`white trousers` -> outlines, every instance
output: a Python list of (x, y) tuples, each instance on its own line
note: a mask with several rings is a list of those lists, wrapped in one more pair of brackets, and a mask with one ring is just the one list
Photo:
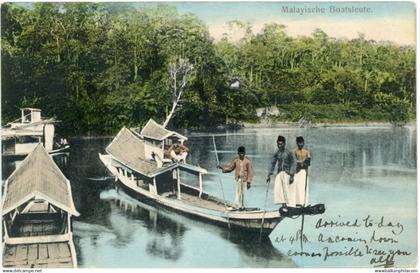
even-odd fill
[(241, 182), (244, 180), (240, 179), (237, 179), (236, 182), (236, 186), (235, 197), (234, 206), (237, 208), (244, 208), (244, 198), (245, 184), (247, 183)]
[(278, 173), (275, 179), (274, 188), (274, 203), (277, 204), (281, 204), (285, 203), (287, 206), (294, 207), (296, 206), (296, 186), (295, 182), (291, 184), (289, 182), (290, 177), (286, 172), (282, 171)]
[(296, 183), (295, 202), (300, 205), (306, 206), (308, 203), (308, 184), (309, 186), (307, 179), (307, 170), (302, 169), (299, 172), (295, 174), (294, 179), (294, 183)]

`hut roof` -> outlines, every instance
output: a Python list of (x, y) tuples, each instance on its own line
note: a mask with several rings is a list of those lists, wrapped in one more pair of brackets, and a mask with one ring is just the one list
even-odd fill
[(122, 164), (137, 172), (149, 177), (153, 177), (178, 167), (189, 170), (193, 172), (198, 172), (207, 173), (204, 169), (187, 164), (174, 163), (158, 168), (156, 162), (146, 159), (144, 155), (144, 142), (133, 132), (125, 127), (120, 130), (120, 131), (110, 144), (106, 147), (106, 152), (112, 156), (116, 160)]
[(124, 126), (110, 144), (106, 147), (106, 152), (113, 156), (118, 161), (136, 171), (147, 176), (156, 171), (157, 167), (156, 163), (146, 159), (144, 155), (144, 142), (136, 135), (130, 130), (125, 127)]
[(75, 216), (79, 215), (74, 206), (71, 190), (70, 183), (40, 143), (24, 160), (6, 181), (5, 192), (2, 216), (22, 205), (30, 200), (37, 198), (43, 199), (63, 210)]
[(150, 119), (140, 132), (141, 135), (145, 137), (150, 138), (157, 140), (163, 140), (171, 136), (175, 136), (181, 139), (186, 140), (188, 138), (176, 132), (168, 130), (161, 125), (156, 122), (152, 119)]

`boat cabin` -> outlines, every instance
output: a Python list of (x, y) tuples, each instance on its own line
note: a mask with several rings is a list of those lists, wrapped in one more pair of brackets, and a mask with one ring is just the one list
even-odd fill
[(161, 125), (156, 122), (152, 119), (150, 119), (140, 132), (140, 136), (144, 142), (144, 154), (145, 158), (150, 159), (154, 158), (152, 155), (153, 153), (163, 160), (168, 158), (167, 151), (171, 145), (176, 144), (183, 144), (188, 138), (176, 132), (168, 130)]
[(29, 123), (40, 122), (41, 120), (41, 111), (40, 109), (30, 108), (25, 108), (21, 109), (21, 117), (22, 123)]
[(55, 128), (54, 123), (57, 121), (53, 119), (42, 119), (40, 109), (30, 108), (23, 108), (21, 111), (21, 118), (7, 124), (2, 129), (2, 156), (20, 156), (29, 154), (40, 143), (42, 143), (48, 152), (52, 153), (59, 150), (63, 150), (66, 146), (68, 149), (68, 143), (64, 144), (55, 142)]
[[(29, 125), (34, 125), (43, 121), (41, 115), (41, 111), (40, 109), (32, 108), (22, 108), (21, 111), (21, 118), (15, 121), (10, 123), (12, 129), (16, 129), (21, 127), (23, 126), (27, 127)], [(36, 127), (32, 129), (36, 131)]]
[(3, 267), (77, 267), (76, 255), (72, 235), (71, 216), (80, 216), (74, 206), (69, 182), (48, 154), (42, 145), (38, 145), (24, 160), (5, 182), (2, 212), (3, 220)]
[[(142, 134), (139, 135), (124, 127), (107, 147), (106, 152), (111, 156), (112, 160), (111, 164), (115, 167), (119, 174), (125, 177), (129, 183), (136, 187), (144, 189), (154, 196), (171, 192), (175, 189), (179, 200), (181, 197), (181, 178), (183, 177), (193, 181), (191, 187), (197, 190), (201, 196), (203, 190), (202, 179), (202, 175), (208, 173), (205, 169), (185, 163), (166, 161), (162, 164), (149, 157), (149, 152), (158, 150), (151, 150), (151, 141), (157, 141), (157, 139), (153, 139), (150, 135), (148, 130), (142, 130)], [(161, 138), (161, 144), (166, 139), (170, 138), (174, 134), (168, 134), (167, 138)], [(177, 139), (184, 140), (187, 139), (180, 135), (176, 135)], [(164, 147), (160, 145), (160, 154), (162, 155)]]

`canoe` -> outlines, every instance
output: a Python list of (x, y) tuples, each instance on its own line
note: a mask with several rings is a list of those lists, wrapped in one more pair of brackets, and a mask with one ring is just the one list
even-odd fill
[(234, 206), (230, 202), (226, 202), (204, 192), (201, 193), (201, 198), (199, 190), (181, 182), (181, 199), (178, 199), (178, 195), (169, 193), (161, 194), (156, 194), (145, 186), (139, 186), (135, 180), (121, 172), (118, 172), (117, 168), (112, 164), (112, 157), (109, 155), (99, 154), (100, 159), (112, 175), (114, 175), (119, 183), (126, 192), (135, 197), (146, 202), (162, 206), (171, 209), (188, 216), (192, 216), (204, 220), (235, 230), (239, 230), (243, 232), (258, 233), (261, 231), (263, 235), (268, 236), (283, 218), (280, 214), (278, 210), (268, 211), (263, 211), (258, 209), (241, 211), (235, 210), (229, 210)]
[[(99, 154), (100, 159), (110, 173), (127, 193), (139, 199), (155, 205), (165, 207), (185, 215), (213, 223), (230, 229), (248, 233), (257, 233), (267, 237), (284, 217), (281, 216), (278, 210), (264, 211), (257, 208), (243, 211), (232, 210), (233, 204), (206, 193), (203, 189), (203, 175), (207, 174), (206, 170), (200, 167), (181, 162), (170, 162), (161, 166), (146, 157), (143, 152), (150, 150), (144, 147), (146, 142), (142, 134), (137, 134), (124, 127), (106, 149), (106, 154)], [(196, 187), (181, 181), (183, 172), (198, 178), (198, 186)], [(157, 143), (158, 147), (162, 144)]]
[(76, 250), (73, 242), (72, 221), (72, 216), (79, 216), (73, 202), (70, 183), (40, 143), (21, 163), (5, 182), (4, 194), (2, 210), (3, 238), (3, 267), (26, 268), (77, 268)]

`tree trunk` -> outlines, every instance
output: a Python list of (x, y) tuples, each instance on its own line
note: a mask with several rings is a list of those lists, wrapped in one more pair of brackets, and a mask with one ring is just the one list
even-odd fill
[(133, 50), (133, 54), (134, 60), (133, 59), (134, 67), (134, 81), (136, 81), (138, 77), (138, 71), (137, 58), (137, 54), (135, 46)]
[[(172, 84), (172, 107), (163, 124), (163, 127), (166, 127), (173, 116), (180, 100), (186, 85), (191, 74), (192, 66), (189, 62), (185, 62), (181, 57), (178, 63), (174, 64), (170, 64), (169, 69), (170, 80)], [(180, 81), (178, 81), (178, 77), (180, 77)]]
[(171, 119), (175, 111), (176, 107), (178, 103), (179, 102), (174, 102), (173, 104), (170, 112), (167, 116), (165, 121), (162, 126), (165, 128), (166, 128), (166, 127), (169, 123), (169, 122)]

